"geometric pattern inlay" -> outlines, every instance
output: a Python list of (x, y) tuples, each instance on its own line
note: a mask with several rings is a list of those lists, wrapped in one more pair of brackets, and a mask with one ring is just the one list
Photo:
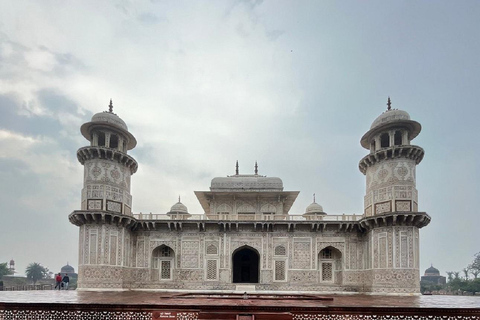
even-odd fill
[[(148, 311), (108, 311), (76, 310), (59, 310), (51, 309), (49, 310), (0, 310), (0, 319), (34, 319), (57, 320), (84, 319), (91, 320), (95, 319), (102, 320), (152, 320), (152, 312)], [(198, 313), (192, 313), (191, 317), (184, 317), (183, 319), (193, 320), (198, 319)]]
[(402, 212), (402, 211), (406, 212), (410, 212), (411, 210), (411, 202), (409, 201), (402, 201), (398, 200), (395, 202), (396, 210), (397, 211)]
[(181, 250), (182, 252), (182, 268), (198, 268), (199, 266), (199, 242), (197, 241), (183, 241)]
[(429, 320), (433, 319), (452, 320), (476, 320), (480, 319), (480, 316), (458, 315), (450, 315), (434, 316), (426, 315), (404, 314), (398, 314), (367, 314), (363, 313), (355, 314), (342, 314), (338, 315), (325, 313), (308, 313), (304, 314), (300, 313), (294, 313), (292, 316), (292, 320), (329, 320), (338, 319), (361, 320)]
[(380, 203), (376, 203), (375, 206), (375, 214), (380, 214), (384, 213), (391, 212), (391, 201), (385, 201), (387, 202)]

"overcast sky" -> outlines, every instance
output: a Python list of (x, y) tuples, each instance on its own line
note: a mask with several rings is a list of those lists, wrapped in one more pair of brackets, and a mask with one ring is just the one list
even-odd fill
[(55, 272), (68, 262), (78, 269), (78, 228), (68, 222), (68, 214), (80, 208), (83, 168), (76, 158), (76, 149), (89, 144), (79, 133), (80, 124), (90, 121), (92, 114), (107, 110), (109, 99), (113, 98), (114, 112), (124, 119), (139, 145), (129, 153), (139, 162), (139, 170), (132, 178), (133, 212), (166, 213), (180, 195), (191, 213), (203, 213), (193, 190), (208, 190), (212, 177), (234, 174), (235, 161), (239, 159), (240, 173), (252, 173), (255, 160), (261, 174), (283, 178), (285, 190), (301, 191), (290, 213), (302, 213), (315, 197), (329, 214), (362, 214), (365, 179), (358, 169), (358, 161), (369, 152), (358, 143), (375, 118), (385, 110), (388, 95), (392, 100), (392, 107), (405, 110), (422, 125), (422, 132), (412, 143), (425, 148), (425, 158), (417, 168), (418, 209), (431, 215), (432, 223), (421, 230), (421, 274), (432, 262), (442, 273), (464, 269), (480, 249), (478, 238), (480, 197), (479, 183), (480, 57), (480, 1), (127, 1), (47, 1), (0, 0), (0, 263), (14, 259), (21, 275), (29, 262), (38, 262)]

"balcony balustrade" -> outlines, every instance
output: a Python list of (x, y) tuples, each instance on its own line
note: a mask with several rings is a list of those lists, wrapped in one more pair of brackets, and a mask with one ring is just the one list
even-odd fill
[(218, 215), (202, 214), (151, 214), (153, 213), (146, 214), (140, 213), (138, 214), (133, 214), (133, 218), (137, 220), (195, 220), (232, 221), (358, 221), (362, 219), (363, 215), (348, 215), (344, 214), (340, 215), (314, 215), (306, 217), (301, 215), (280, 215), (248, 214), (222, 214)]

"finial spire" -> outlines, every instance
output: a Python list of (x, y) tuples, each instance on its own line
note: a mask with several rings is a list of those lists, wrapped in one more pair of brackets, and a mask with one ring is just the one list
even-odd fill
[(315, 192), (313, 195), (313, 201), (315, 204), (316, 201), (315, 196)]
[(238, 159), (236, 162), (236, 175), (239, 175), (239, 170)]
[(179, 194), (178, 198), (178, 202), (181, 202), (181, 199)]
[(387, 111), (390, 110), (391, 110), (391, 101), (390, 97), (388, 97), (387, 104)]
[(111, 113), (113, 113), (113, 106), (112, 99), (110, 99), (109, 110), (108, 112)]
[(258, 175), (258, 165), (256, 160), (255, 163), (255, 172), (254, 170), (255, 175)]

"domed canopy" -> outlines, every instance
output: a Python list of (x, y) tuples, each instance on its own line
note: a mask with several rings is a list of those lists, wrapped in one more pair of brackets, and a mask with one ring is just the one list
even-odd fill
[(311, 203), (306, 209), (306, 214), (317, 213), (325, 214), (322, 206), (315, 202)]
[(179, 197), (179, 201), (171, 207), (170, 212), (167, 213), (170, 214), (188, 214), (188, 210), (186, 206), (182, 203), (181, 204), (180, 199)]
[(128, 132), (128, 128), (125, 122), (119, 117), (116, 114), (108, 112), (99, 112), (101, 113), (97, 113), (92, 117), (91, 121), (94, 122), (102, 122), (111, 124), (122, 129)]
[(397, 109), (391, 109), (384, 112), (379, 116), (376, 118), (372, 124), (370, 129), (372, 129), (381, 125), (388, 123), (395, 122), (399, 120), (410, 120), (410, 115), (405, 111)]
[(432, 266), (425, 270), (425, 276), (435, 276), (440, 275), (440, 274), (439, 270), (433, 267), (433, 264)]
[(109, 111), (100, 112), (95, 114), (92, 118), (90, 122), (84, 123), (81, 127), (81, 133), (87, 140), (92, 141), (92, 130), (96, 127), (105, 127), (115, 129), (124, 135), (127, 140), (127, 149), (129, 150), (133, 149), (136, 145), (136, 140), (134, 136), (128, 131), (128, 128), (125, 122), (113, 112), (113, 107), (112, 102), (110, 99)]
[(304, 214), (302, 215), (307, 217), (307, 219), (311, 219), (313, 216), (322, 215), (326, 215), (323, 208), (320, 204), (316, 203), (316, 198), (314, 193), (313, 196), (313, 203), (310, 204), (306, 209)]
[(74, 268), (67, 263), (67, 265), (63, 266), (61, 269), (61, 273), (75, 273), (75, 272)]
[(361, 138), (361, 146), (369, 150), (372, 139), (378, 134), (392, 129), (399, 128), (404, 128), (409, 132), (408, 136), (409, 140), (413, 140), (421, 131), (421, 126), (418, 122), (411, 120), (410, 115), (405, 111), (391, 108), (391, 102), (389, 97), (387, 105), (388, 109), (375, 119), (372, 124), (369, 131)]

